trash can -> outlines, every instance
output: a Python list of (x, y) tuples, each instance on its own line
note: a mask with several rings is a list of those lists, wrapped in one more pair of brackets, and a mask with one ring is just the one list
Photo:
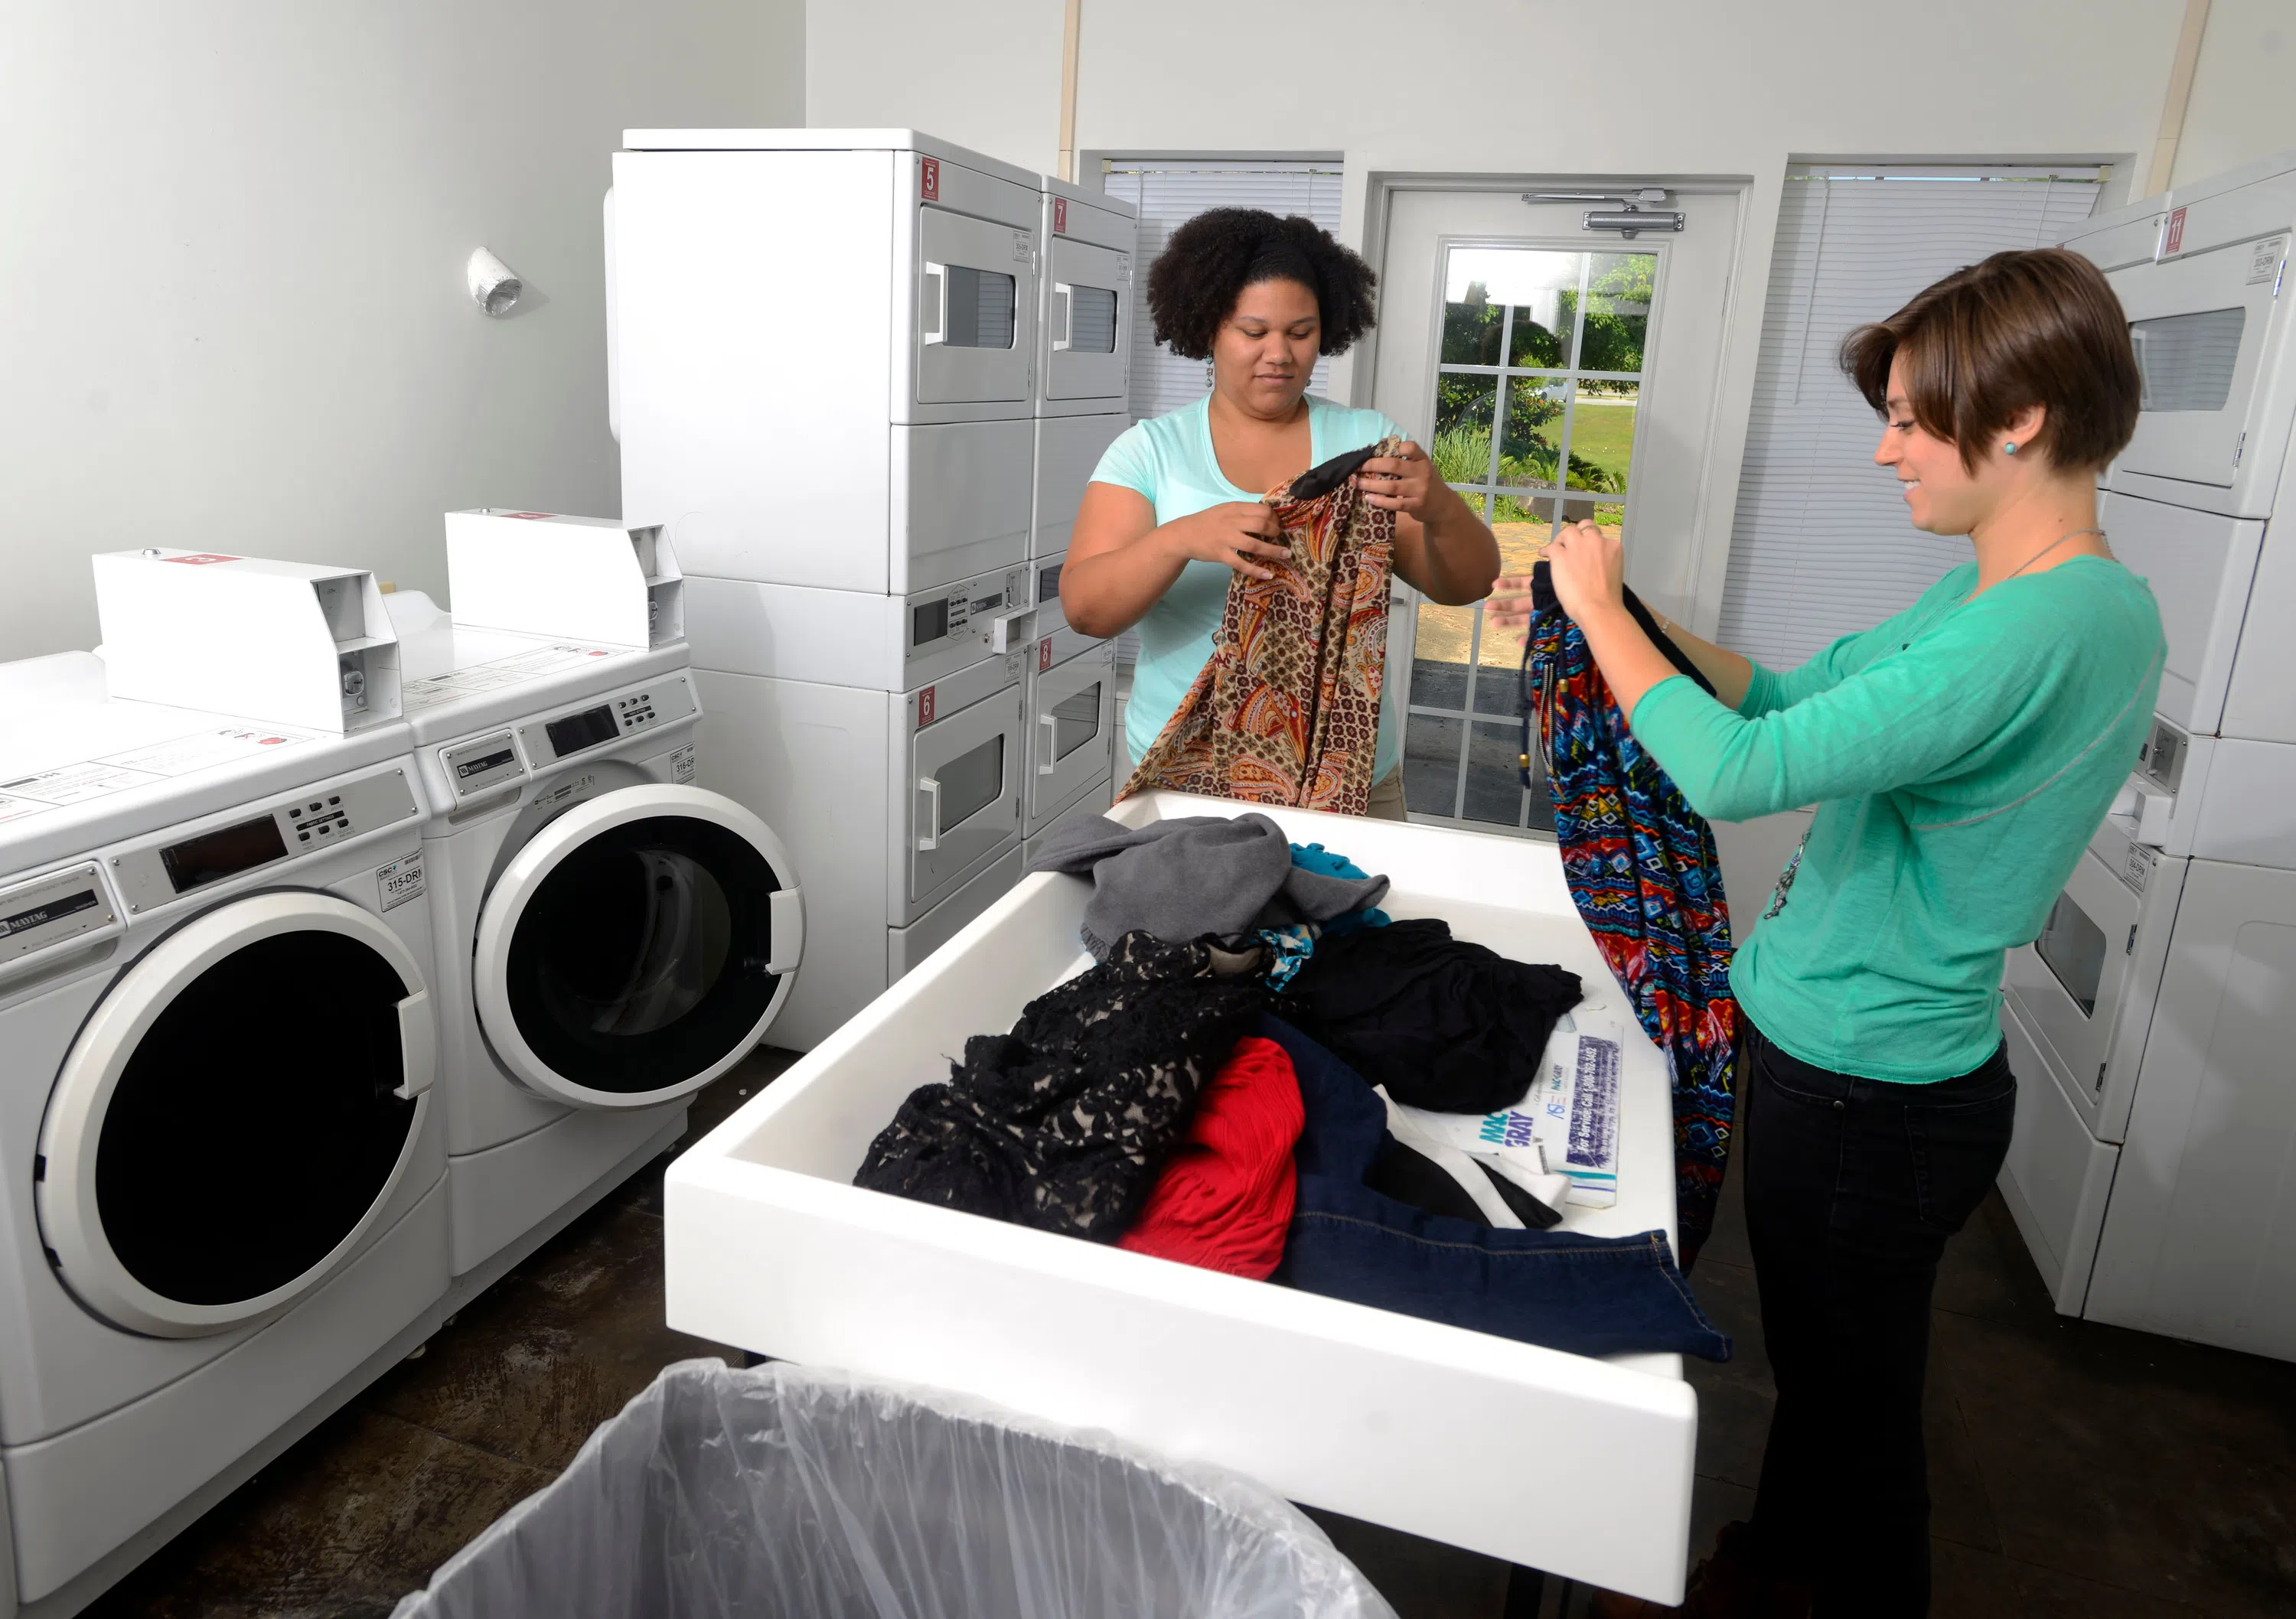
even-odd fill
[(736, 1371), (714, 1360), (675, 1363), (590, 1438), (560, 1479), (509, 1511), (398, 1606), (393, 1619), (1395, 1619), (1391, 1608), (1309, 1519), (1262, 1486), (1217, 1468), (1156, 1458), (1098, 1432), (1065, 1429), (967, 1397), (777, 1363)]

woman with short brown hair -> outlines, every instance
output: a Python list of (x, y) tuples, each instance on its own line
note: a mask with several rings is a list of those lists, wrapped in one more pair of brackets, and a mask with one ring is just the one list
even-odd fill
[(2034, 939), (2134, 761), (2159, 687), (2165, 644), (2152, 593), (2114, 560), (2096, 520), (2095, 476), (2133, 434), (2140, 386), (2123, 312), (2097, 269), (2075, 254), (2052, 249), (1998, 254), (1941, 281), (1843, 345), (1841, 366), (1884, 420), (1875, 462), (1894, 471), (1915, 528), (1971, 538), (1976, 552), (1892, 620), (1836, 642), (1804, 667), (1777, 674), (1673, 627), (1664, 629), (1714, 683), (1719, 701), (1678, 674), (1622, 606), (1620, 545), (1588, 523), (1562, 531), (1548, 552), (1557, 597), (1578, 626), (1637, 738), (1702, 814), (1732, 821), (1816, 804), (1805, 839), (1735, 953), (1731, 982), (1741, 1010), (1741, 1165), (1767, 1353), (1778, 1392), (1751, 1525), (1733, 1525), (1691, 1584), (1692, 1613), (1916, 1615), (1929, 1609), (1928, 1500), (1921, 1419), (1931, 1295), (1941, 1251), (1997, 1179), (2010, 1140), (2015, 1099), (1994, 1003), (2005, 950)]

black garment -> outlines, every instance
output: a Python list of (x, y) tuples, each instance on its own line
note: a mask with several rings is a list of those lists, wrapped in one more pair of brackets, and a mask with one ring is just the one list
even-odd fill
[(1766, 1340), (1777, 1392), (1753, 1519), (1759, 1558), (1774, 1575), (1816, 1583), (1814, 1618), (1926, 1615), (1929, 1609), (1929, 1506), (1921, 1413), (1932, 1288), (1944, 1244), (1978, 1206), (2000, 1171), (2011, 1137), (2015, 1083), (2002, 1050), (1975, 1072), (1933, 1084), (1893, 1083), (1819, 1069), (1780, 1051), (1746, 1018), (1740, 1048), (1746, 1057), (1742, 1173)]
[(1112, 1243), (1128, 1229), (1173, 1147), (1184, 1133), (1198, 1096), (1267, 1004), (1264, 949), (1226, 950), (1210, 941), (1171, 945), (1136, 932), (1118, 941), (1107, 961), (1029, 1002), (1010, 1034), (972, 1036), (947, 1083), (918, 1087), (870, 1147), (855, 1184), (1041, 1229)]
[(1418, 918), (1322, 940), (1283, 996), (1283, 1015), (1405, 1107), (1483, 1114), (1520, 1102), (1539, 1073), (1545, 1046), (1557, 1018), (1580, 1001), (1580, 978), (1560, 967), (1514, 962), (1479, 944), (1452, 939), (1447, 923)]

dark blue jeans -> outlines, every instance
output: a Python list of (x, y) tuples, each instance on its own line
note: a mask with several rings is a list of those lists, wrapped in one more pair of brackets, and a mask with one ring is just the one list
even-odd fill
[(2012, 1134), (2015, 1085), (2003, 1049), (1974, 1072), (1930, 1085), (1882, 1082), (1817, 1068), (1778, 1050), (1742, 1012), (1740, 1167), (1767, 1352), (1777, 1392), (1754, 1512), (1756, 1554), (1773, 1574), (1816, 1586), (1815, 1617), (1926, 1615), (1930, 1592), (1929, 1501), (1922, 1420), (1931, 1295), (1943, 1246), (1976, 1209), (1998, 1175)]
[(1369, 1190), (1364, 1181), (1386, 1132), (1384, 1105), (1365, 1080), (1318, 1043), (1274, 1017), (1264, 1017), (1259, 1032), (1285, 1047), (1299, 1081), (1307, 1123), (1297, 1149), (1298, 1192), (1283, 1260), (1274, 1280), (1302, 1289), (1575, 1353), (1677, 1352), (1718, 1361), (1728, 1358), (1730, 1342), (1701, 1312), (1660, 1231), (1609, 1239), (1553, 1231), (1496, 1230), (1462, 1219), (1433, 1214)]

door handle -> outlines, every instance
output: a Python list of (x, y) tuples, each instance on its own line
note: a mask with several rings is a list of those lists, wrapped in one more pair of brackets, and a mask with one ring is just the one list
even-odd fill
[(921, 832), (916, 840), (917, 852), (933, 852), (939, 848), (940, 833), (941, 786), (936, 778), (920, 778), (917, 789), (930, 799), (927, 825), (929, 830)]
[(1070, 284), (1055, 282), (1054, 291), (1061, 307), (1060, 334), (1050, 345), (1054, 351), (1065, 351), (1070, 348), (1072, 339), (1073, 308), (1073, 288)]
[(402, 1083), (392, 1093), (403, 1100), (414, 1100), (431, 1087), (435, 1075), (436, 1054), (436, 1033), (434, 1014), (426, 990), (419, 990), (398, 1002), (397, 1011), (401, 1046)]
[(1037, 768), (1037, 773), (1040, 777), (1054, 774), (1057, 767), (1054, 752), (1057, 743), (1056, 716), (1048, 711), (1039, 715), (1038, 722), (1044, 734), (1040, 739), (1042, 743), (1041, 760)]
[[(925, 302), (931, 312), (933, 324), (930, 330), (920, 329), (920, 342), (925, 344), (939, 344), (945, 340), (947, 323), (948, 280), (946, 265), (928, 261), (924, 266), (924, 278), (926, 282)], [(925, 310), (920, 309), (921, 322)]]
[(2141, 327), (2131, 326), (2129, 332), (2134, 356), (2139, 373), (2140, 386), (2139, 405), (2140, 413), (2152, 409), (2149, 369), (2145, 364), (2146, 333)]
[(769, 975), (780, 976), (794, 971), (801, 961), (804, 943), (804, 910), (800, 888), (779, 888), (770, 894), (768, 917), (772, 949), (765, 969)]

